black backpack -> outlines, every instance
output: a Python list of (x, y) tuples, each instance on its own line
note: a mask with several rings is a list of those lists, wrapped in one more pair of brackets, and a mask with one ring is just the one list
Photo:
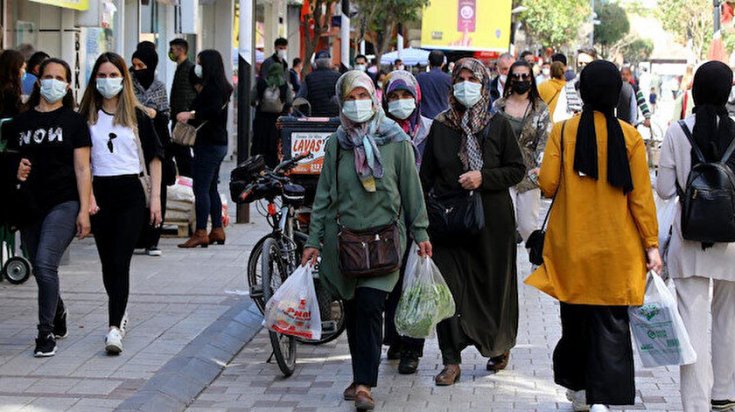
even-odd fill
[(697, 146), (686, 124), (680, 119), (679, 123), (691, 145), (696, 156), (700, 163), (693, 166), (689, 173), (685, 189), (682, 189), (677, 180), (676, 185), (682, 209), (681, 220), (682, 237), (687, 240), (708, 243), (728, 243), (735, 242), (735, 174), (726, 163), (735, 151), (735, 138), (733, 139), (721, 160), (716, 162), (708, 162), (701, 151)]

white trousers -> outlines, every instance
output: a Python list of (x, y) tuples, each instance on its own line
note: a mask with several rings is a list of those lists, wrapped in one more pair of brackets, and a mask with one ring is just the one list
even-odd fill
[[(682, 366), (680, 369), (682, 402), (685, 412), (711, 411), (710, 400), (720, 400), (735, 399), (735, 282), (717, 280), (701, 277), (690, 278), (674, 279), (678, 301), (678, 308), (697, 356), (697, 360), (694, 364)], [(709, 311), (712, 315), (711, 337), (708, 328)], [(713, 294), (710, 302), (710, 282), (713, 282)]]
[(524, 241), (528, 239), (529, 235), (535, 230), (539, 228), (539, 213), (541, 201), (541, 194), (540, 189), (535, 189), (519, 193), (514, 187), (509, 189), (514, 206), (517, 225), (518, 230)]

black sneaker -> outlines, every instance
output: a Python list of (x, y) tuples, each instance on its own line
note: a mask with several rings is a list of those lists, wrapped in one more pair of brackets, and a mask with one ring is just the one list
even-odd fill
[(399, 374), (407, 375), (416, 373), (419, 363), (419, 357), (418, 353), (414, 351), (409, 350), (402, 352), (398, 369)]
[(62, 339), (68, 336), (67, 322), (67, 316), (68, 312), (65, 307), (61, 315), (57, 315), (54, 320), (53, 334), (56, 339)]
[(730, 409), (735, 407), (735, 400), (712, 400), (711, 403), (712, 409), (717, 411), (721, 411)]
[(53, 334), (49, 334), (45, 337), (40, 337), (35, 340), (36, 346), (34, 352), (34, 357), (50, 357), (55, 355), (56, 349), (56, 343)]

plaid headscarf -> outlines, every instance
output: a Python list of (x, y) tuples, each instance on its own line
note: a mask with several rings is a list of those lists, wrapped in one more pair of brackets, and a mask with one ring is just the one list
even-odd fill
[[(379, 146), (396, 141), (410, 140), (406, 134), (396, 122), (386, 117), (384, 112), (376, 96), (374, 83), (367, 74), (361, 71), (353, 70), (347, 72), (340, 77), (336, 85), (336, 95), (339, 103), (341, 124), (336, 132), (339, 144), (345, 150), (353, 150), (355, 157), (355, 165), (356, 171), (365, 190), (369, 192), (376, 192), (375, 178), (383, 178), (383, 172), (382, 161)], [(364, 88), (371, 95), (374, 112), (373, 118), (364, 123), (359, 124), (353, 122), (342, 113), (342, 109), (346, 96), (355, 89), (360, 87)]]
[(449, 97), (449, 109), (439, 115), (435, 120), (452, 128), (463, 131), (459, 155), (465, 170), (479, 170), (483, 167), (482, 154), (479, 142), (480, 135), (488, 124), (493, 115), (489, 112), (490, 96), (489, 86), (490, 77), (486, 67), (479, 60), (472, 58), (464, 58), (456, 62), (452, 75), (452, 83), (455, 84), (462, 81), (459, 76), (462, 70), (468, 70), (472, 72), (474, 77), (479, 80), (482, 86), (480, 100), (472, 107), (468, 109), (457, 100), (452, 93)]

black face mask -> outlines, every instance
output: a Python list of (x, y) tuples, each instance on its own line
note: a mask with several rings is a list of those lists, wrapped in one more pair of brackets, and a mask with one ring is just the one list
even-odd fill
[(150, 87), (154, 79), (155, 71), (148, 68), (143, 69), (134, 70), (135, 77), (142, 86), (146, 89)]
[(518, 94), (524, 94), (528, 92), (530, 90), (531, 86), (531, 82), (529, 81), (515, 81), (513, 85), (513, 91)]

